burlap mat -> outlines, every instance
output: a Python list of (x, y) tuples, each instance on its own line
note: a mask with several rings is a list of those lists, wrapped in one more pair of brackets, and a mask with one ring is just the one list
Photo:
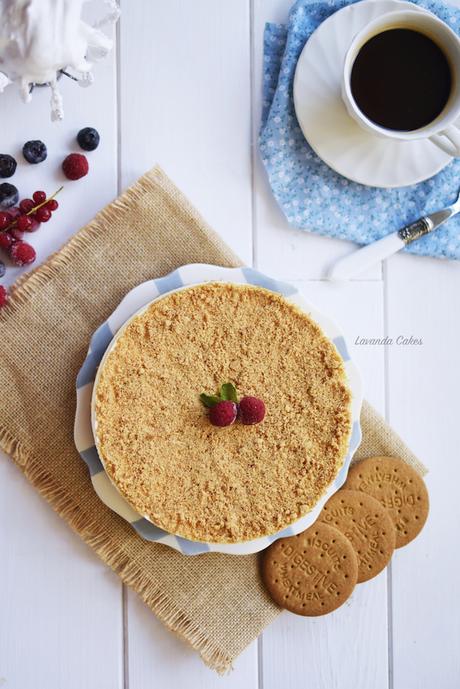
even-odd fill
[[(191, 644), (209, 666), (223, 673), (237, 656), (280, 612), (265, 593), (259, 581), (256, 556), (227, 556), (216, 554), (186, 557), (162, 545), (144, 542), (128, 524), (103, 505), (93, 491), (87, 469), (74, 448), (75, 378), (85, 356), (91, 334), (102, 321), (106, 319), (129, 289), (148, 279), (159, 277), (186, 263), (204, 262), (230, 266), (240, 265), (239, 259), (224, 245), (159, 168), (154, 169), (100, 213), (60, 251), (16, 286), (9, 306), (0, 312), (2, 355), (0, 362), (0, 447), (15, 460), (29, 480), (99, 557), (118, 573), (122, 580), (136, 591), (164, 624)], [(362, 416), (364, 439), (357, 456), (377, 454), (398, 455), (424, 474), (423, 466), (371, 407), (365, 403)]]

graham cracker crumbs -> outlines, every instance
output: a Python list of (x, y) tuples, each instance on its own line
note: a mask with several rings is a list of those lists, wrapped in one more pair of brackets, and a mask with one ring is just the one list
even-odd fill
[[(341, 358), (333, 345), (309, 317), (282, 297), (259, 287), (214, 283), (188, 288), (162, 298), (130, 322), (108, 356), (101, 371), (96, 392), (97, 444), (107, 472), (132, 507), (163, 529), (192, 540), (235, 543), (275, 533), (307, 513), (316, 504), (343, 464), (351, 429), (351, 399)], [(233, 382), (241, 396), (253, 395), (265, 400), (266, 416), (262, 423), (250, 427), (237, 423), (224, 429), (212, 426), (198, 396), (202, 392), (213, 394), (225, 382)]]

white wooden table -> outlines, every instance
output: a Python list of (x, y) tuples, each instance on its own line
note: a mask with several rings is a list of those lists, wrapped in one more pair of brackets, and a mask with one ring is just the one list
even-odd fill
[[(243, 260), (265, 272), (298, 283), (309, 298), (342, 325), (364, 377), (367, 395), (432, 471), (427, 479), (432, 502), (430, 518), (422, 535), (408, 547), (396, 553), (388, 570), (356, 591), (345, 606), (329, 616), (313, 620), (282, 614), (239, 659), (232, 674), (222, 679), (206, 668), (196, 654), (169, 633), (47, 506), (8, 458), (0, 457), (0, 686), (10, 689), (194, 689), (229, 688), (250, 689), (453, 689), (460, 685), (460, 597), (458, 593), (460, 505), (458, 483), (460, 265), (399, 255), (346, 286), (333, 286), (323, 279), (325, 268), (352, 245), (289, 229), (270, 193), (256, 146), (261, 100), (262, 35), (265, 22), (285, 20), (291, 0), (124, 0), (113, 58), (96, 67), (96, 85), (84, 91), (70, 82), (64, 84), (66, 116), (62, 124), (48, 122), (48, 92), (36, 90), (31, 106), (22, 106), (14, 90), (0, 96), (0, 150), (18, 156), (24, 140), (41, 137), (49, 146), (49, 159), (40, 167), (20, 163), (14, 180), (25, 196), (36, 189), (54, 190), (61, 183), (60, 162), (74, 147), (74, 136), (81, 126), (97, 126), (103, 140), (99, 149), (89, 156), (92, 171), (86, 179), (66, 184), (55, 219), (32, 237), (42, 261), (104, 205), (157, 161)], [(355, 346), (356, 337), (384, 337), (422, 337), (422, 346)], [(9, 269), (9, 282), (21, 271)]]

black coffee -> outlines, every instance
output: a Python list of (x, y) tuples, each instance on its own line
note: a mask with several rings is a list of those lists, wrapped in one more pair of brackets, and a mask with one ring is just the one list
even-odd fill
[(351, 75), (351, 91), (357, 105), (368, 118), (378, 125), (391, 130), (412, 131), (429, 124), (441, 113), (446, 104), (450, 94), (452, 82), (451, 72), (447, 58), (437, 44), (428, 37), (417, 31), (403, 28), (386, 30), (370, 39), (360, 50), (353, 64)]

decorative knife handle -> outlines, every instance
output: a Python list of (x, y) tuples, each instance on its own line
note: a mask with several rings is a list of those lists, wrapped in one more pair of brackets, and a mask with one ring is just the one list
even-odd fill
[(397, 233), (399, 237), (406, 245), (427, 234), (433, 229), (433, 222), (427, 217), (423, 217), (418, 220), (400, 229)]

